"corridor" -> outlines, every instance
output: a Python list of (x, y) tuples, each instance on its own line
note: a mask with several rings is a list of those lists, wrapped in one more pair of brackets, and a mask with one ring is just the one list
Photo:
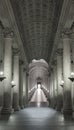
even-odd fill
[(74, 130), (74, 0), (0, 0), (0, 130)]

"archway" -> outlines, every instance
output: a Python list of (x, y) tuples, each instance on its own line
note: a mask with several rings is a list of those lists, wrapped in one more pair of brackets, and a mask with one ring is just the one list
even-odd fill
[(44, 90), (48, 91), (48, 73), (49, 75), (48, 68), (48, 64), (47, 63), (44, 59), (36, 60), (35, 59), (33, 60), (32, 61), (29, 65), (29, 80), (28, 89), (30, 93), (28, 94), (32, 95), (32, 98), (30, 102), (34, 104), (37, 104), (39, 107), (41, 103), (46, 104), (47, 103), (46, 94), (45, 96), (45, 91)]

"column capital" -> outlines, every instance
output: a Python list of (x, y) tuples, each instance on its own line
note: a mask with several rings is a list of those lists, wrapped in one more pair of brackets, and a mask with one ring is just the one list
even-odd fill
[(14, 34), (13, 30), (11, 28), (7, 27), (5, 28), (4, 29), (4, 37), (7, 38), (13, 38)]
[(70, 38), (70, 36), (72, 32), (70, 28), (67, 28), (63, 29), (63, 30), (61, 34), (61, 38), (63, 39)]
[(70, 38), (71, 35), (74, 34), (74, 21), (71, 26), (71, 28), (67, 28), (63, 29), (62, 33), (61, 34), (61, 35), (63, 39), (68, 38)]
[(13, 56), (14, 55), (18, 55), (19, 56), (20, 55), (20, 51), (19, 48), (14, 48), (12, 47)]
[(57, 55), (62, 56), (63, 54), (63, 48), (58, 48), (56, 52)]

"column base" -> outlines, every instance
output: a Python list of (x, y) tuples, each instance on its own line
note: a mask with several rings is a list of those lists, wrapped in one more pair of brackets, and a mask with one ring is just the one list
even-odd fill
[(63, 109), (63, 111), (64, 119), (68, 120), (72, 120), (73, 118), (72, 111), (73, 113), (72, 109)]
[(9, 115), (13, 113), (14, 111), (14, 109), (10, 108), (2, 108), (1, 113), (3, 115)]
[(16, 107), (14, 107), (14, 111), (19, 111), (20, 109), (20, 107), (18, 106)]

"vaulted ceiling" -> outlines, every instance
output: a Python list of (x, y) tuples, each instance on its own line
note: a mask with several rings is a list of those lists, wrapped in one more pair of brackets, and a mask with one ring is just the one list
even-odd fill
[(48, 62), (49, 62), (52, 50), (53, 45), (56, 32), (58, 24), (61, 11), (63, 2), (63, 0), (10, 0), (13, 10), (20, 34), (23, 44), (25, 53), (26, 53), (27, 58), (29, 62), (33, 59), (44, 59)]

